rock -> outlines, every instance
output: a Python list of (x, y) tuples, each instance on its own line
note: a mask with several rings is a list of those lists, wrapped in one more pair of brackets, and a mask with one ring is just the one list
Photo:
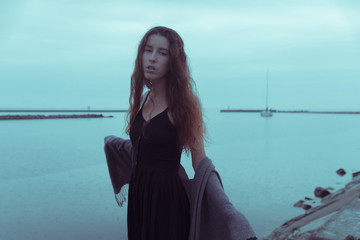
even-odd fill
[(303, 200), (300, 200), (293, 205), (295, 207), (301, 207), (304, 202)]
[(346, 236), (345, 240), (355, 240), (357, 239), (353, 236), (351, 235), (347, 235), (349, 236)]
[(346, 173), (346, 171), (342, 168), (339, 169), (335, 172), (340, 176), (344, 176)]
[(317, 187), (314, 191), (314, 194), (316, 197), (323, 198), (331, 193), (328, 191), (328, 190), (321, 187)]
[(352, 177), (354, 178), (360, 175), (360, 171), (352, 173)]
[(312, 208), (312, 206), (308, 204), (303, 204), (302, 208), (305, 210), (310, 210), (308, 209)]
[(305, 209), (303, 210), (307, 210), (311, 208), (312, 206), (308, 204), (304, 204), (304, 201), (302, 200), (300, 200), (292, 206), (297, 207), (299, 207)]

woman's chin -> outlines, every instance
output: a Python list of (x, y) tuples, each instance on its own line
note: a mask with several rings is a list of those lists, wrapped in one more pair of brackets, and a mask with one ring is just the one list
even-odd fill
[(165, 78), (165, 76), (161, 75), (160, 76), (157, 74), (145, 73), (144, 75), (145, 79), (146, 79), (153, 82), (156, 81), (164, 80)]
[(145, 73), (144, 76), (146, 79), (151, 81), (156, 79), (156, 76), (153, 74), (151, 74)]

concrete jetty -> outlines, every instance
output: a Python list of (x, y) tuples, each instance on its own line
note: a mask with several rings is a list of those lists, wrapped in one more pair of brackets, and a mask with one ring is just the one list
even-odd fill
[(0, 116), (0, 120), (25, 120), (44, 119), (65, 119), (84, 118), (111, 118), (114, 116), (104, 116), (101, 114), (77, 114), (65, 115), (61, 114), (59, 115), (47, 115), (49, 116), (43, 115), (6, 115)]

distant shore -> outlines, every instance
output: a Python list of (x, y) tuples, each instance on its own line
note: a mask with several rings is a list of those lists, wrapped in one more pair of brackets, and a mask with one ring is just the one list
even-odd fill
[(111, 118), (114, 116), (104, 116), (101, 114), (85, 114), (77, 115), (73, 114), (71, 115), (47, 115), (49, 116), (43, 115), (8, 115), (0, 116), (0, 120), (18, 120), (45, 119), (67, 119), (72, 118), (70, 119), (79, 118)]
[[(275, 113), (298, 113), (317, 114), (360, 114), (360, 110), (359, 112), (353, 111), (316, 111), (298, 110), (300, 111), (294, 110), (290, 111), (286, 110), (287, 111), (281, 110), (276, 110), (270, 109), (270, 112)], [(220, 112), (228, 113), (235, 112), (253, 112), (251, 113), (257, 112), (261, 112), (264, 110), (251, 110), (233, 109), (221, 109)]]
[(127, 110), (0, 110), (0, 112), (127, 112)]
[[(83, 113), (101, 113), (106, 112), (110, 113), (111, 112), (115, 113), (122, 112), (126, 112), (129, 110), (0, 110), (0, 113), (29, 112), (29, 113), (40, 112), (60, 112), (62, 113), (67, 112), (78, 113), (76, 112)], [(269, 110), (273, 113), (298, 113), (319, 114), (360, 114), (360, 111), (319, 111), (297, 110), (279, 110), (271, 109)], [(254, 109), (220, 109), (220, 112), (227, 113), (235, 112), (252, 113), (261, 112), (264, 110)]]

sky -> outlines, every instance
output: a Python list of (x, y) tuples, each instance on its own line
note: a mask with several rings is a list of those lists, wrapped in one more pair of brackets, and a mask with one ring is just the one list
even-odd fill
[(153, 1), (91, 0), (2, 0), (0, 4), (0, 110), (17, 109), (128, 109), (131, 76), (133, 69), (138, 45), (145, 32), (152, 27), (160, 25), (174, 28), (184, 40), (192, 76), (196, 84), (198, 93), (204, 108), (264, 109), (266, 101), (266, 72), (269, 71), (269, 108), (281, 110), (315, 110), (360, 111), (360, 0), (292, 0), (203, 1), (173, 1), (157, 0)]

